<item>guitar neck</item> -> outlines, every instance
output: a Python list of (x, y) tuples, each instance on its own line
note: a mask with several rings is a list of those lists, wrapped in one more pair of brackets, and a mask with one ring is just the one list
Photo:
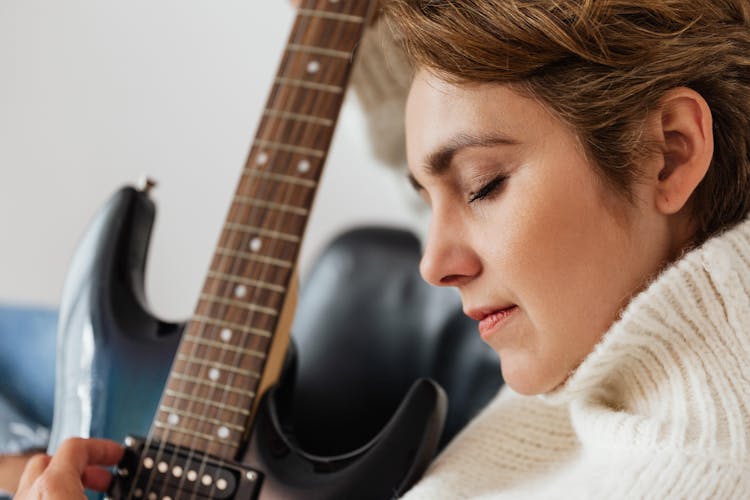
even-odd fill
[(259, 126), (236, 190), (193, 317), (186, 328), (150, 432), (152, 438), (203, 451), (229, 460), (237, 454), (252, 423), (250, 410), (254, 405), (297, 258), (301, 241), (341, 107), (356, 47), (373, 12), (374, 1), (356, 0), (307, 0), (297, 16)]

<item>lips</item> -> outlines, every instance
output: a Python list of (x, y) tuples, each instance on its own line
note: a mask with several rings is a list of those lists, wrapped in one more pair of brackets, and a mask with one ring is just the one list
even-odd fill
[(465, 311), (466, 315), (478, 321), (478, 327), (480, 335), (485, 340), (501, 327), (517, 309), (516, 304), (504, 307), (496, 308), (484, 308)]

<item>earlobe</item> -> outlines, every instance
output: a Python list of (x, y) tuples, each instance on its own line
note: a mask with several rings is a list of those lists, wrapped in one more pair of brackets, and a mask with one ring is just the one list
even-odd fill
[(665, 214), (675, 214), (686, 206), (691, 196), (706, 174), (713, 158), (713, 139), (711, 111), (705, 99), (698, 93), (690, 89), (682, 87), (669, 91), (662, 101), (660, 109), (660, 120), (663, 163), (657, 175), (656, 206), (658, 210)]

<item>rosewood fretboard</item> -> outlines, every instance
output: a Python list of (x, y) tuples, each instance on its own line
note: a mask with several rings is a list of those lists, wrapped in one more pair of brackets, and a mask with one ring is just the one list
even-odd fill
[(185, 331), (151, 430), (151, 437), (230, 459), (236, 455), (250, 424), (250, 409), (253, 405), (298, 253), (302, 237), (341, 106), (356, 47), (372, 14), (374, 2), (363, 0), (307, 0), (298, 13), (254, 141), (231, 204), (194, 316)]

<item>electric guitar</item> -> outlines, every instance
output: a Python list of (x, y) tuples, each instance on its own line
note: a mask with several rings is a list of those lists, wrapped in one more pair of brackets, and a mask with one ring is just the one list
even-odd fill
[(298, 13), (254, 141), (227, 215), (194, 315), (186, 325), (164, 322), (152, 315), (144, 298), (144, 271), (155, 208), (148, 196), (148, 186), (121, 189), (100, 212), (80, 244), (66, 279), (60, 313), (55, 411), (50, 448), (51, 453), (69, 436), (102, 437), (124, 441), (127, 449), (107, 495), (117, 499), (303, 499), (384, 499), (400, 495), (420, 476), (435, 453), (444, 420), (446, 403), (443, 391), (431, 380), (417, 380), (385, 427), (363, 447), (335, 456), (315, 456), (300, 448), (282, 422), (292, 385), (294, 356), (289, 333), (294, 304), (294, 273), (301, 240), (339, 113), (356, 48), (374, 12), (375, 0), (306, 0)]

